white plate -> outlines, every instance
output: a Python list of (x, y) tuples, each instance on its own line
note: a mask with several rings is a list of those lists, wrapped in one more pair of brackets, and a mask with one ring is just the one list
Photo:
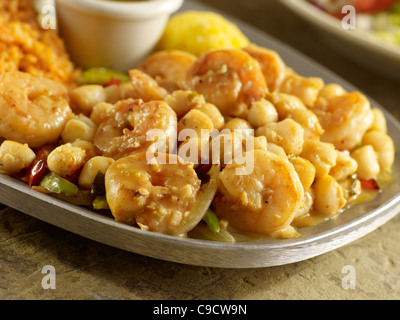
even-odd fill
[(360, 29), (350, 29), (346, 30), (342, 28), (341, 21), (318, 9), (304, 0), (280, 0), (281, 3), (304, 19), (313, 26), (319, 35), (321, 40), (323, 41), (338, 53), (369, 69), (387, 77), (400, 81), (400, 47), (386, 43), (377, 39), (369, 33)]
[[(283, 265), (311, 258), (343, 246), (371, 232), (395, 216), (400, 210), (400, 157), (397, 156), (395, 166), (395, 177), (397, 182), (389, 186), (372, 201), (347, 210), (331, 220), (312, 227), (299, 229), (302, 235), (299, 239), (276, 240), (267, 240), (234, 244), (192, 239), (183, 239), (156, 233), (143, 231), (137, 228), (119, 223), (113, 219), (80, 207), (74, 206), (33, 190), (23, 183), (5, 175), (0, 175), (0, 202), (27, 214), (69, 231), (96, 241), (128, 251), (168, 261), (201, 266), (235, 268), (250, 268)], [(320, 76), (326, 81), (339, 83), (349, 90), (355, 89), (340, 78), (269, 36), (239, 21), (238, 25), (253, 42), (279, 52), (287, 64), (302, 74)], [(385, 112), (388, 120), (389, 133), (393, 136), (400, 136), (400, 124), (389, 114)], [(186, 0), (183, 9), (195, 9), (199, 10), (208, 8)], [(400, 151), (400, 140), (397, 138), (396, 149)]]

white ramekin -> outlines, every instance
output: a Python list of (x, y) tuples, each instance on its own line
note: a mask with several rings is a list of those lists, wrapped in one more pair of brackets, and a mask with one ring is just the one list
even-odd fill
[(152, 0), (133, 2), (121, 2), (102, 0), (55, 0), (58, 32), (64, 40), (71, 59), (79, 66), (84, 68), (97, 67), (111, 68), (117, 71), (125, 72), (132, 68), (152, 51), (162, 34), (170, 16), (181, 7), (183, 0)]

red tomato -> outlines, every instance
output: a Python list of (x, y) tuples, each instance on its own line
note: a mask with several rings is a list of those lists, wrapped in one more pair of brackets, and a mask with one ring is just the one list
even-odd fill
[(52, 147), (47, 145), (42, 147), (37, 151), (35, 159), (31, 165), (28, 169), (25, 176), (26, 176), (27, 182), (29, 186), (36, 185), (38, 185), (42, 179), (48, 171), (47, 164), (47, 157), (50, 152), (51, 152), (52, 148)]
[(380, 188), (378, 182), (374, 179), (360, 179), (361, 185), (362, 188), (366, 190), (376, 190), (374, 191), (380, 190)]
[(106, 84), (103, 86), (106, 87), (113, 85), (121, 85), (121, 80), (114, 78), (110, 78)]
[(357, 11), (358, 12), (372, 12), (389, 9), (393, 3), (397, 1), (398, 0), (352, 0), (353, 4)]

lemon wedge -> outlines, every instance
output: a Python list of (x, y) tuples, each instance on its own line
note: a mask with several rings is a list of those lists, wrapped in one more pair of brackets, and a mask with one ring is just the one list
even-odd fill
[(158, 50), (181, 50), (186, 51), (198, 56), (207, 51), (219, 49), (236, 49), (244, 47), (250, 43), (248, 39), (237, 26), (222, 16), (214, 12), (189, 10), (175, 15), (171, 17), (159, 42), (156, 48)]

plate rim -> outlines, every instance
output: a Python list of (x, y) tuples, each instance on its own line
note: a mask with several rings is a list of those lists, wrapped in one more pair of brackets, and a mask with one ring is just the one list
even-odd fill
[[(268, 267), (288, 264), (305, 260), (325, 253), (334, 250), (358, 239), (379, 227), (391, 219), (399, 213), (400, 205), (400, 193), (383, 203), (377, 208), (341, 226), (301, 239), (259, 240), (261, 241), (229, 243), (197, 239), (183, 238), (152, 232), (145, 231), (138, 228), (120, 223), (111, 218), (81, 207), (76, 206), (34, 190), (21, 181), (0, 173), (0, 199), (8, 206), (57, 227), (95, 241), (127, 251), (167, 261), (192, 265), (225, 268), (253, 268)], [(90, 233), (84, 232), (76, 225), (67, 228), (59, 221), (55, 222), (43, 215), (43, 211), (50, 210), (54, 206), (74, 218), (78, 218), (84, 221), (90, 220), (89, 226), (100, 224), (101, 228)], [(121, 240), (136, 240), (132, 244), (142, 241), (147, 247), (148, 241), (155, 241), (156, 245), (162, 245), (164, 250), (156, 252), (134, 249), (129, 245), (115, 245), (98, 233), (104, 229), (116, 235), (120, 232)], [(12, 201), (12, 197), (7, 197), (10, 191), (22, 193), (24, 197), (33, 198), (34, 202), (40, 202), (40, 206), (44, 206), (40, 214), (30, 211), (20, 201), (17, 206)], [(210, 255), (214, 259), (220, 254), (224, 254), (225, 258), (213, 262), (208, 258), (193, 259), (192, 253)], [(172, 255), (165, 256), (164, 249), (173, 250)], [(185, 258), (176, 253), (181, 251), (188, 253)], [(371, 221), (375, 222), (365, 226), (361, 223)], [(320, 239), (326, 246), (321, 246)], [(255, 261), (247, 260), (252, 257)]]

